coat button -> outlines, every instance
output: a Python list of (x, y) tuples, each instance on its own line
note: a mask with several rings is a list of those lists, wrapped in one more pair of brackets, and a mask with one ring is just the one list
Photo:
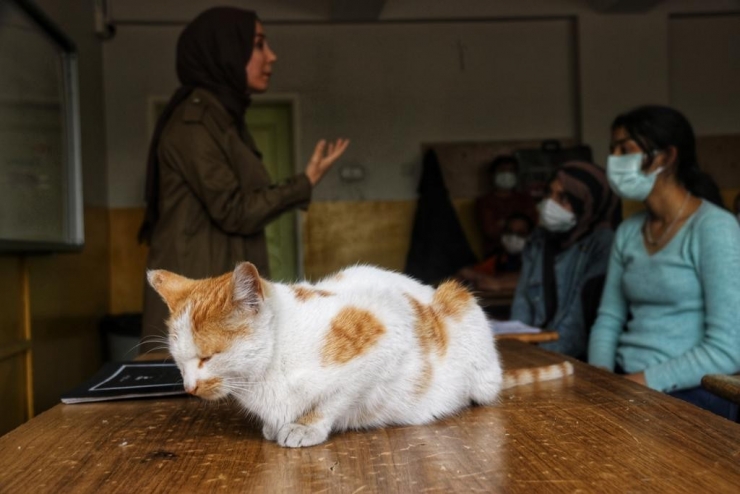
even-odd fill
[(192, 102), (198, 104), (201, 102), (200, 98), (196, 97), (192, 99)]

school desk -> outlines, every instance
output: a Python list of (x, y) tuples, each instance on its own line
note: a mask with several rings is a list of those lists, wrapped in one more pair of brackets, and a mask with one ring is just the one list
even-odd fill
[[(325, 444), (303, 449), (286, 449), (262, 439), (258, 425), (243, 417), (234, 406), (184, 398), (56, 406), (0, 438), (0, 493), (40, 493), (275, 492), (298, 493), (441, 492), (612, 493), (639, 492), (678, 493), (738, 493), (740, 486), (740, 425), (582, 363), (574, 362), (575, 376), (562, 380), (504, 390), (496, 406), (472, 408), (434, 424), (335, 434)], [(558, 362), (561, 357), (523, 342), (499, 341), (502, 356), (509, 368)]]

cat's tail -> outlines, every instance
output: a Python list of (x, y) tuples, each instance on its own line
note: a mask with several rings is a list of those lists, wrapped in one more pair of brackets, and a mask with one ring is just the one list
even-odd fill
[(572, 375), (574, 370), (572, 364), (566, 360), (560, 363), (544, 366), (525, 368), (505, 370), (502, 389), (506, 389), (521, 385), (523, 385), (562, 378)]

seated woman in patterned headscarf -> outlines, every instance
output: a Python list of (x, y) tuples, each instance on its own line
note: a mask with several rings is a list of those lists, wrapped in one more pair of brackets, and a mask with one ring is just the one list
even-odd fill
[[(585, 162), (569, 162), (560, 167), (549, 182), (546, 196), (539, 205), (539, 223), (522, 253), (522, 269), (511, 310), (511, 319), (533, 326), (558, 332), (558, 340), (541, 344), (543, 348), (584, 359), (588, 342), (588, 323), (584, 314), (591, 312), (583, 303), (586, 298), (588, 305), (596, 306), (607, 267), (615, 229), (621, 219), (621, 203), (610, 188), (604, 171), (594, 164)], [(590, 303), (583, 289), (588, 284), (589, 292), (597, 294)]]

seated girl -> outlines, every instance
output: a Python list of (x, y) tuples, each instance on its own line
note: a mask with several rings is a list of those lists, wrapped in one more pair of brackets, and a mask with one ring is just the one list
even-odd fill
[(521, 254), (534, 227), (534, 223), (529, 216), (523, 213), (515, 212), (507, 216), (501, 238), (501, 247), (497, 248), (487, 259), (473, 266), (462, 268), (457, 274), (458, 278), (470, 284), (474, 289), (486, 292), (495, 292), (503, 290), (511, 290), (516, 284), (521, 267)]
[(658, 106), (646, 106), (617, 117), (612, 126), (611, 155), (606, 166), (610, 184), (621, 197), (644, 202), (646, 210), (629, 217), (617, 231), (597, 320), (591, 332), (588, 359), (590, 363), (624, 375), (628, 379), (675, 396), (728, 417), (736, 413), (736, 407), (699, 387), (704, 374), (738, 372), (740, 368), (740, 230), (734, 217), (716, 204), (721, 201), (716, 185), (698, 167), (693, 129), (684, 116), (674, 109)]
[(588, 337), (582, 302), (582, 290), (587, 281), (604, 277), (615, 228), (621, 218), (621, 204), (610, 189), (604, 171), (594, 164), (583, 162), (569, 162), (560, 167), (549, 183), (547, 194), (539, 206), (540, 226), (534, 232), (522, 254), (522, 267), (511, 310), (511, 318), (529, 325), (559, 332), (559, 340), (541, 344), (543, 348), (585, 359)]

